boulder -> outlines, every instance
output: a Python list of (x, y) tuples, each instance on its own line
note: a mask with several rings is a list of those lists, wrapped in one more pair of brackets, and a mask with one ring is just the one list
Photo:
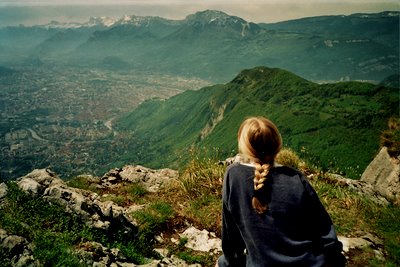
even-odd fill
[(45, 168), (46, 169), (36, 169), (24, 176), (17, 179), (18, 181), (23, 179), (30, 178), (34, 180), (43, 186), (46, 187), (53, 183), (63, 183), (63, 180), (62, 180), (53, 172), (49, 169)]
[(375, 190), (380, 194), (389, 200), (397, 204), (400, 204), (400, 162), (399, 158), (393, 158), (389, 156), (388, 152), (386, 147), (382, 147), (380, 151), (373, 161), (369, 164), (364, 172), (361, 177), (360, 181), (365, 182), (372, 185)]
[(356, 192), (366, 197), (376, 203), (380, 205), (388, 205), (389, 201), (376, 190), (373, 185), (370, 184), (364, 181), (355, 180), (343, 177), (343, 176), (336, 174), (326, 174), (326, 178), (331, 182), (343, 187), (347, 187)]
[(0, 207), (4, 202), (8, 192), (8, 188), (6, 184), (4, 183), (0, 183)]
[(10, 260), (11, 266), (38, 266), (38, 262), (35, 261), (33, 256), (32, 249), (32, 245), (28, 242), (26, 238), (20, 236), (14, 235), (9, 235), (4, 229), (0, 229), (0, 249), (4, 255), (6, 255)]
[(383, 244), (382, 240), (375, 236), (370, 233), (356, 233), (357, 237), (352, 237), (338, 236), (338, 239), (342, 242), (344, 255), (347, 257), (347, 255), (352, 253), (350, 252), (353, 250), (362, 249), (367, 247), (373, 250), (374, 252), (375, 257), (380, 261), (384, 261), (385, 259), (384, 257)]
[(33, 179), (29, 178), (26, 178), (19, 180), (17, 183), (20, 188), (24, 191), (32, 195), (36, 195), (34, 196), (41, 195), (44, 191), (45, 187)]
[(214, 253), (218, 253), (222, 252), (221, 241), (220, 239), (216, 237), (214, 233), (211, 233), (204, 229), (202, 230), (197, 229), (191, 226), (184, 231), (180, 236), (182, 238), (187, 238), (187, 242), (185, 245), (185, 247), (198, 251)]
[(144, 187), (147, 191), (152, 192), (156, 192), (173, 181), (174, 179), (178, 178), (179, 174), (177, 171), (170, 169), (166, 169), (154, 170), (138, 165), (134, 166), (132, 165), (128, 165), (120, 168), (113, 169), (106, 173), (101, 179), (102, 186), (111, 187), (115, 187), (122, 182), (126, 182), (138, 184)]

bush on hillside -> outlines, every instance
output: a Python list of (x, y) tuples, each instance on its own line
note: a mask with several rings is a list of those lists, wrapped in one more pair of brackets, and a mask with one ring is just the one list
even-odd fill
[(382, 132), (381, 136), (380, 141), (381, 146), (383, 146), (387, 147), (388, 152), (391, 157), (398, 157), (400, 154), (400, 119), (393, 117), (389, 119), (388, 125), (388, 129)]

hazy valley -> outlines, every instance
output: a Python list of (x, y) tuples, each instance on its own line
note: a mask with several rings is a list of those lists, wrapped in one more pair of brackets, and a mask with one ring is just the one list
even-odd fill
[(208, 83), (200, 79), (191, 79), (161, 74), (154, 74), (136, 71), (112, 71), (108, 70), (58, 67), (41, 66), (43, 67), (26, 67), (16, 68), (10, 73), (0, 75), (0, 84), (2, 89), (0, 93), (1, 137), (1, 177), (6, 178), (15, 177), (22, 174), (27, 170), (40, 167), (49, 167), (57, 170), (64, 174), (105, 170), (113, 157), (117, 157), (119, 152), (116, 143), (117, 134), (112, 128), (113, 119), (133, 109), (146, 99), (157, 98), (166, 98), (186, 90), (198, 89)]
[(349, 267), (400, 267), (400, 208), (399, 160), (400, 140), (399, 11), (390, 11), (378, 13), (312, 17), (274, 23), (254, 23), (219, 11), (208, 10), (191, 14), (181, 21), (157, 17), (128, 15), (121, 17), (92, 17), (85, 23), (51, 21), (42, 25), (27, 26), (21, 25), (0, 28), (0, 266), (213, 266), (221, 252), (221, 199), (223, 175), (229, 162), (224, 160), (236, 154), (237, 127), (246, 116), (266, 116), (274, 121), (282, 133), (284, 148), (277, 157), (277, 162), (301, 170), (313, 186), (336, 226)]
[[(179, 166), (185, 161), (176, 157), (194, 146), (225, 147), (221, 157), (234, 153), (234, 143), (231, 137), (243, 115), (261, 114), (277, 119), (287, 137), (287, 145), (298, 151), (304, 151), (317, 162), (333, 169), (356, 168), (352, 173), (357, 176), (373, 156), (378, 145), (378, 134), (385, 128), (389, 117), (399, 115), (395, 90), (374, 85), (392, 76), (389, 87), (398, 88), (399, 57), (399, 12), (386, 12), (374, 14), (356, 14), (349, 16), (326, 16), (269, 24), (263, 23), (257, 24), (217, 11), (208, 10), (189, 15), (183, 20), (170, 20), (158, 17), (127, 16), (120, 18), (92, 18), (86, 23), (64, 23), (52, 22), (46, 25), (5, 27), (0, 29), (0, 115), (1, 177), (5, 179), (14, 178), (35, 168), (50, 167), (64, 177), (84, 172), (101, 173), (110, 168), (133, 162), (158, 166)], [(243, 69), (250, 69), (257, 66), (276, 67), (287, 70), (309, 81), (300, 81), (287, 74), (269, 77), (249, 76), (250, 80), (237, 85), (239, 91), (230, 89)], [(340, 131), (353, 136), (351, 141), (340, 146), (340, 135), (333, 137), (329, 135), (330, 124), (345, 124)], [(368, 147), (358, 160), (347, 164), (350, 148), (357, 147), (362, 148), (366, 143)], [(352, 83), (322, 86), (313, 83), (346, 81), (359, 80), (372, 82), (364, 85)], [(178, 94), (178, 97), (163, 101), (147, 101), (136, 111), (129, 113), (146, 99), (166, 99)], [(327, 162), (328, 150), (334, 160)], [(200, 90), (192, 93), (179, 94), (188, 90)], [(199, 89), (217, 83), (224, 83), (209, 88)], [(315, 135), (319, 141), (312, 145)], [(360, 133), (366, 138), (356, 139)], [(317, 125), (310, 125), (317, 120)]]

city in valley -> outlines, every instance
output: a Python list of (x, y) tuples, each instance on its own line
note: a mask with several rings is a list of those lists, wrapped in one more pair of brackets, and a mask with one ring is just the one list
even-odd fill
[(0, 73), (0, 123), (1, 179), (8, 179), (15, 178), (28, 172), (32, 169), (48, 167), (53, 169), (66, 176), (82, 173), (93, 173), (107, 170), (109, 158), (118, 153), (123, 143), (124, 136), (112, 128), (112, 120), (133, 109), (140, 103), (148, 99), (158, 98), (165, 99), (186, 90), (196, 90), (210, 83), (197, 78), (192, 79), (157, 73), (150, 73), (138, 71), (114, 71), (98, 69), (91, 69), (48, 66), (14, 68), (12, 72)]

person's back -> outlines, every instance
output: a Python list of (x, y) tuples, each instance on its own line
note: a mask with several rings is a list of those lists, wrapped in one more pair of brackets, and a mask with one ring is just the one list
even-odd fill
[[(263, 118), (252, 118), (245, 121), (240, 128), (238, 136), (239, 142), (239, 150), (248, 163), (237, 163), (228, 167), (224, 178), (223, 193), (223, 211), (222, 246), (224, 254), (219, 259), (218, 263), (220, 267), (229, 266), (344, 266), (344, 258), (341, 254), (342, 245), (338, 240), (330, 218), (328, 214), (320, 202), (316, 193), (301, 172), (291, 168), (274, 164), (274, 159), (281, 146), (280, 136), (275, 126), (269, 121)], [(271, 128), (265, 137), (257, 124), (264, 124), (260, 127)], [(242, 126), (250, 121), (254, 125), (250, 127)]]

